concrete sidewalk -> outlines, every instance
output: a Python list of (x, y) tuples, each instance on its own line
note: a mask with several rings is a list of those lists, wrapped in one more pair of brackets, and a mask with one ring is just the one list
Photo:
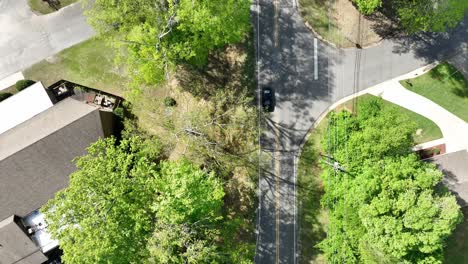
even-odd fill
[(464, 121), (432, 101), (426, 98), (408, 90), (402, 86), (399, 82), (401, 80), (417, 77), (435, 67), (435, 63), (431, 65), (421, 68), (412, 72), (380, 84), (368, 89), (367, 92), (373, 95), (382, 97), (383, 99), (403, 107), (421, 115), (431, 120), (440, 127), (445, 141), (447, 153), (468, 149), (468, 124)]

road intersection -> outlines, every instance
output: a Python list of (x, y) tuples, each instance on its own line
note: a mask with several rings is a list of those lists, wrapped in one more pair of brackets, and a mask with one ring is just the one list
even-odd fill
[(455, 54), (460, 51), (461, 44), (468, 41), (467, 16), (459, 27), (447, 34), (435, 35), (426, 34), (415, 37), (404, 37), (384, 40), (378, 46), (362, 49), (337, 49), (321, 41), (307, 29), (298, 11), (296, 2), (292, 0), (256, 0), (252, 7), (256, 46), (258, 87), (272, 87), (276, 94), (276, 110), (261, 121), (262, 132), (260, 140), (262, 151), (270, 158), (260, 171), (259, 184), (259, 205), (257, 213), (257, 227), (258, 239), (255, 260), (256, 264), (271, 263), (296, 263), (299, 252), (297, 243), (298, 233), (297, 223), (296, 174), (297, 160), (303, 140), (314, 123), (333, 102), (366, 88), (411, 71), (437, 60), (441, 60)]
[[(319, 40), (305, 25), (299, 13), (296, 0), (254, 0), (252, 8), (256, 47), (258, 83), (259, 88), (267, 86), (272, 87), (276, 94), (276, 110), (262, 120), (262, 135), (260, 142), (262, 150), (268, 158), (259, 178), (258, 239), (255, 259), (256, 263), (297, 263), (298, 245), (296, 179), (297, 159), (305, 137), (318, 118), (336, 101), (358, 91), (411, 71), (433, 62), (452, 56), (459, 51), (463, 43), (468, 43), (468, 16), (459, 27), (446, 34), (435, 35), (425, 34), (414, 37), (406, 37), (386, 39), (376, 46), (364, 49), (337, 49)], [(0, 79), (19, 71), (66, 48), (94, 36), (94, 31), (87, 23), (78, 4), (71, 5), (57, 12), (43, 16), (37, 16), (30, 11), (27, 5), (27, 0), (0, 0)]]

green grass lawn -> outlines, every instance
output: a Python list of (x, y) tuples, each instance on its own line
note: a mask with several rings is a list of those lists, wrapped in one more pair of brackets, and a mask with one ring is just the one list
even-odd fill
[(318, 163), (320, 148), (320, 139), (326, 130), (327, 122), (325, 118), (315, 130), (311, 132), (304, 146), (299, 160), (298, 169), (298, 196), (299, 218), (299, 238), (300, 252), (299, 263), (303, 264), (316, 263), (325, 263), (325, 258), (321, 251), (315, 246), (326, 237), (326, 225), (328, 221), (326, 210), (320, 206), (320, 202), (323, 191), (320, 177), (319, 177), (321, 170)]
[[(42, 0), (28, 0), (28, 3), (31, 9), (35, 12), (41, 14), (48, 14), (56, 11), (56, 9), (50, 7), (47, 3)], [(59, 0), (59, 4), (60, 3), (57, 7), (59, 9), (69, 5), (78, 1), (79, 0)]]
[[(441, 138), (443, 137), (442, 133), (439, 127), (432, 121), (423, 116), (420, 115), (407, 109), (394, 104), (387, 101), (383, 100), (383, 107), (387, 108), (391, 107), (397, 109), (400, 114), (405, 116), (411, 121), (415, 122), (417, 129), (414, 134), (413, 137), (416, 144), (422, 143)], [(370, 100), (376, 96), (366, 94), (361, 96), (357, 98), (358, 102), (365, 102)], [(343, 104), (346, 108), (351, 109), (352, 103), (349, 101)], [(418, 130), (418, 134), (416, 133)]]
[(400, 82), (404, 87), (429, 99), (465, 121), (468, 122), (468, 82), (460, 72), (453, 66), (447, 63), (442, 63), (427, 73), (414, 79), (405, 80)]
[(464, 217), (464, 222), (460, 223), (450, 238), (448, 239), (444, 254), (445, 258), (445, 263), (456, 264), (464, 264), (468, 262), (468, 208), (463, 208), (462, 210)]
[(23, 73), (26, 79), (30, 79), (42, 82), (46, 87), (59, 80), (63, 79), (94, 88), (122, 96), (128, 85), (129, 81), (125, 76), (123, 68), (115, 65), (114, 60), (117, 54), (114, 49), (105, 45), (103, 40), (97, 38), (93, 38), (66, 49), (61, 52), (26, 69)]

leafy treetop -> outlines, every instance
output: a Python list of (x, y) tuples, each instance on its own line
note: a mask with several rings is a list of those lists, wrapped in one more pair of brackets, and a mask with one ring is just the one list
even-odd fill
[(162, 81), (172, 67), (182, 62), (187, 62), (193, 65), (202, 66), (206, 63), (208, 54), (212, 50), (230, 43), (235, 43), (240, 41), (244, 38), (250, 27), (249, 14), (250, 0), (225, 0), (221, 5), (218, 1), (210, 0), (167, 0), (122, 0), (118, 1), (96, 0), (98, 1), (84, 0), (90, 8), (86, 13), (89, 21), (99, 34), (107, 36), (118, 46), (125, 44), (128, 50), (127, 64), (129, 65), (129, 72), (138, 84), (154, 84)]
[(396, 113), (393, 108), (381, 108), (381, 99), (377, 99), (360, 105), (357, 117), (345, 111), (331, 114), (329, 131), (323, 139), (323, 148), (345, 168), (345, 172), (337, 172), (327, 164), (323, 164), (323, 178), (326, 192), (322, 202), (330, 208), (330, 220), (328, 237), (320, 243), (320, 247), (331, 262), (362, 263), (442, 263), (442, 251), (445, 239), (450, 235), (462, 218), (461, 212), (454, 196), (436, 187), (442, 178), (442, 173), (431, 164), (419, 161), (417, 156), (411, 152), (413, 124)]
[(146, 260), (150, 263), (222, 263), (222, 257), (230, 254), (219, 254), (223, 251), (219, 237), (220, 227), (224, 224), (221, 209), (223, 204), (224, 192), (220, 180), (212, 173), (208, 173), (187, 161), (159, 161), (156, 144), (149, 144), (137, 136), (122, 140), (118, 145), (113, 138), (98, 141), (88, 148), (88, 154), (77, 159), (76, 163), (78, 170), (71, 175), (69, 186), (60, 192), (41, 209), (45, 214), (49, 230), (54, 238), (58, 239), (63, 253), (63, 260), (67, 263), (140, 263)]

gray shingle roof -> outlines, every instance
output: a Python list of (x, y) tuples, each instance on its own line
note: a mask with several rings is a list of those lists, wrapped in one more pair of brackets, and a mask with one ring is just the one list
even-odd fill
[(18, 264), (38, 264), (48, 260), (34, 243), (26, 234), (24, 230), (17, 224), (17, 219), (13, 216), (11, 216), (0, 222), (0, 264), (9, 264), (13, 263)]
[(85, 150), (89, 145), (105, 135), (100, 112), (97, 108), (69, 98), (62, 101), (31, 119), (0, 135), (0, 221), (14, 214), (22, 217), (39, 208), (53, 197), (55, 193), (68, 185), (69, 174), (73, 172), (76, 168), (72, 162), (75, 157), (85, 154)]

